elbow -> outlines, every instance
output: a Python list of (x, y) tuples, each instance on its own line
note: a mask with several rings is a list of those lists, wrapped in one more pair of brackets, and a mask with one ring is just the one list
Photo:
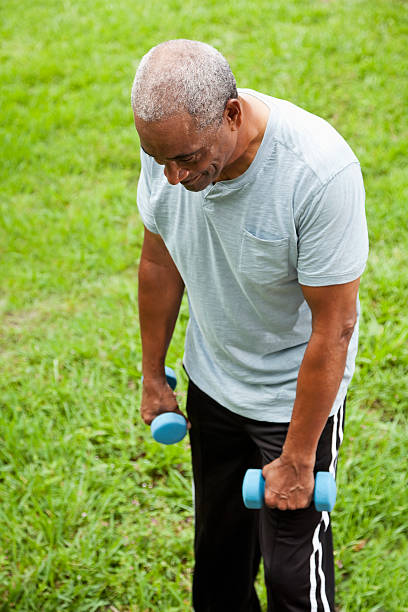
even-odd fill
[(312, 332), (312, 336), (314, 340), (319, 342), (326, 346), (338, 347), (342, 346), (346, 350), (354, 332), (357, 321), (357, 316), (345, 319), (334, 321), (323, 326), (319, 326), (315, 325)]
[(352, 337), (357, 321), (357, 316), (354, 316), (354, 317), (347, 320), (343, 322), (340, 331), (340, 340), (348, 345)]

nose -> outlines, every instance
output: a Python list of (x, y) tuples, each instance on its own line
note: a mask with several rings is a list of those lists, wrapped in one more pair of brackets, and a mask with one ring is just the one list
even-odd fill
[(177, 185), (181, 181), (187, 178), (189, 174), (188, 170), (178, 167), (177, 162), (174, 161), (170, 162), (165, 162), (164, 173), (168, 181), (172, 185)]

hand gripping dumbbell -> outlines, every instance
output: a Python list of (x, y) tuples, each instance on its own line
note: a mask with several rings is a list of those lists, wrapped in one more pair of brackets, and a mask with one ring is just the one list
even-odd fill
[[(151, 432), (153, 437), (157, 442), (168, 445), (176, 443), (183, 439), (187, 431), (187, 423), (185, 418), (180, 414), (172, 412), (168, 412), (159, 415), (151, 422)], [(177, 382), (176, 376), (174, 372), (170, 367), (166, 366), (165, 371), (167, 382), (173, 390), (176, 388)]]
[[(326, 511), (331, 512), (334, 507), (336, 499), (336, 483), (333, 475), (329, 472), (320, 471), (316, 473), (313, 497), (314, 506), (317, 511)], [(250, 509), (260, 509), (264, 503), (265, 481), (262, 475), (262, 470), (258, 469), (248, 469), (243, 480), (242, 491), (243, 500), (246, 507)]]

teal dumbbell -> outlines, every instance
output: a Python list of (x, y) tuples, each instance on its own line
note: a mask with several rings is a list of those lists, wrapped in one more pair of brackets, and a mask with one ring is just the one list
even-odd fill
[[(321, 471), (316, 474), (315, 481), (315, 485), (313, 497), (314, 506), (317, 511), (326, 511), (331, 512), (335, 504), (337, 491), (335, 479), (331, 473)], [(242, 491), (243, 500), (246, 507), (250, 509), (260, 509), (264, 503), (265, 481), (262, 475), (262, 470), (258, 469), (248, 469), (243, 480)]]
[[(172, 412), (168, 412), (159, 415), (151, 422), (151, 432), (153, 437), (157, 442), (168, 445), (176, 443), (183, 439), (187, 431), (187, 425), (186, 420), (182, 415)], [(165, 369), (166, 378), (169, 385), (173, 390), (176, 388), (177, 382), (176, 376), (174, 372), (170, 367), (166, 366)]]

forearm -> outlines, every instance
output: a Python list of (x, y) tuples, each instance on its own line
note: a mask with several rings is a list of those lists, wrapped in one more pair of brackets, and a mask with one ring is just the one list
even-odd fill
[(345, 368), (349, 343), (357, 320), (356, 301), (359, 283), (359, 278), (349, 283), (324, 287), (301, 287), (312, 313), (312, 333), (299, 370), (296, 397), (291, 420), (281, 456), (265, 466), (262, 471), (266, 482), (265, 491), (265, 501), (268, 506), (282, 510), (293, 510), (307, 507), (312, 499), (314, 484), (313, 471), (316, 461), (316, 452), (319, 440), (328, 418), (339, 388)]
[(337, 394), (345, 368), (348, 346), (351, 335), (350, 330), (348, 333), (335, 335), (313, 334), (309, 342), (299, 371), (296, 397), (291, 421), (281, 457), (301, 466), (314, 466), (318, 441), (326, 423)]
[(142, 365), (145, 382), (149, 380), (164, 377), (164, 362), (167, 351), (174, 329), (177, 318), (184, 289), (183, 281), (175, 266), (165, 266), (150, 260), (142, 255), (139, 268), (139, 288), (138, 292), (140, 325), (142, 344)]

